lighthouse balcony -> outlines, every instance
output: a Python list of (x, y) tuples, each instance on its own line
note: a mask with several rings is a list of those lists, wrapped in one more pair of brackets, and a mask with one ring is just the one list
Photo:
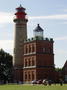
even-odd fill
[(21, 16), (14, 16), (13, 18), (14, 22), (16, 20), (27, 20), (28, 22), (28, 16), (27, 15), (23, 17), (24, 16), (19, 15)]

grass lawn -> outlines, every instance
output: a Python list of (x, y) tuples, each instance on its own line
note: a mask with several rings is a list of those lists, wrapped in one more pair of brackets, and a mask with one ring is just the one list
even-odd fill
[(35, 86), (31, 85), (0, 85), (0, 90), (67, 90), (67, 84), (66, 84), (62, 86), (58, 85), (47, 86), (41, 85), (33, 85)]

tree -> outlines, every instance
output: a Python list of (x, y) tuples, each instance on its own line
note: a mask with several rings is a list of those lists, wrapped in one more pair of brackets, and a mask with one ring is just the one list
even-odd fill
[(5, 84), (7, 82), (5, 81), (10, 81), (12, 78), (12, 55), (10, 55), (10, 54), (5, 52), (5, 51), (1, 49), (0, 52), (0, 81), (4, 81)]
[(56, 68), (54, 69), (58, 72), (61, 72), (62, 70), (62, 68)]

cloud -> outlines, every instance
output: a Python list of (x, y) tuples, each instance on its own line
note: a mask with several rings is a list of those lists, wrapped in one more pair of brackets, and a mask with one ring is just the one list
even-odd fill
[(62, 49), (56, 49), (54, 50), (56, 54), (62, 54), (60, 55), (65, 54), (63, 55), (67, 54), (67, 51)]
[[(41, 19), (54, 20), (66, 20), (67, 18), (67, 14), (56, 14), (58, 15), (54, 15), (42, 16), (28, 16), (28, 19), (31, 20)], [(13, 20), (15, 16), (14, 17), (14, 13), (4, 12), (0, 12), (0, 23), (13, 23)]]
[(0, 50), (2, 48), (4, 50), (12, 54), (13, 52), (13, 47), (14, 43), (13, 45), (13, 40), (0, 40)]
[(55, 15), (43, 16), (30, 16), (29, 19), (31, 20), (38, 19), (42, 19), (55, 20), (66, 20), (67, 18), (67, 14), (58, 14), (60, 15)]
[(0, 23), (13, 23), (13, 14), (12, 13), (4, 12), (0, 12)]
[(64, 12), (67, 12), (67, 9), (63, 9)]
[(64, 37), (58, 37), (53, 40), (67, 40), (67, 36), (62, 36)]
[[(6, 51), (10, 51), (10, 53), (13, 53), (14, 44), (13, 40), (0, 40), (0, 50), (1, 48), (4, 49)], [(65, 37), (60, 37), (53, 39), (56, 40), (67, 40), (67, 36), (63, 36)]]

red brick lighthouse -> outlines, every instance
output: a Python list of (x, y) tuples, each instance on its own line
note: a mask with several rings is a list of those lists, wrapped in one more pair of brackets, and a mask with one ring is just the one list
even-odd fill
[(16, 17), (14, 18), (15, 28), (15, 34), (14, 47), (14, 56), (13, 60), (14, 72), (14, 79), (17, 81), (23, 81), (23, 59), (24, 47), (23, 49), (24, 45), (24, 40), (27, 39), (27, 22), (28, 20), (26, 18), (25, 7), (24, 9), (21, 5), (17, 8), (16, 9), (17, 12), (15, 14)]

